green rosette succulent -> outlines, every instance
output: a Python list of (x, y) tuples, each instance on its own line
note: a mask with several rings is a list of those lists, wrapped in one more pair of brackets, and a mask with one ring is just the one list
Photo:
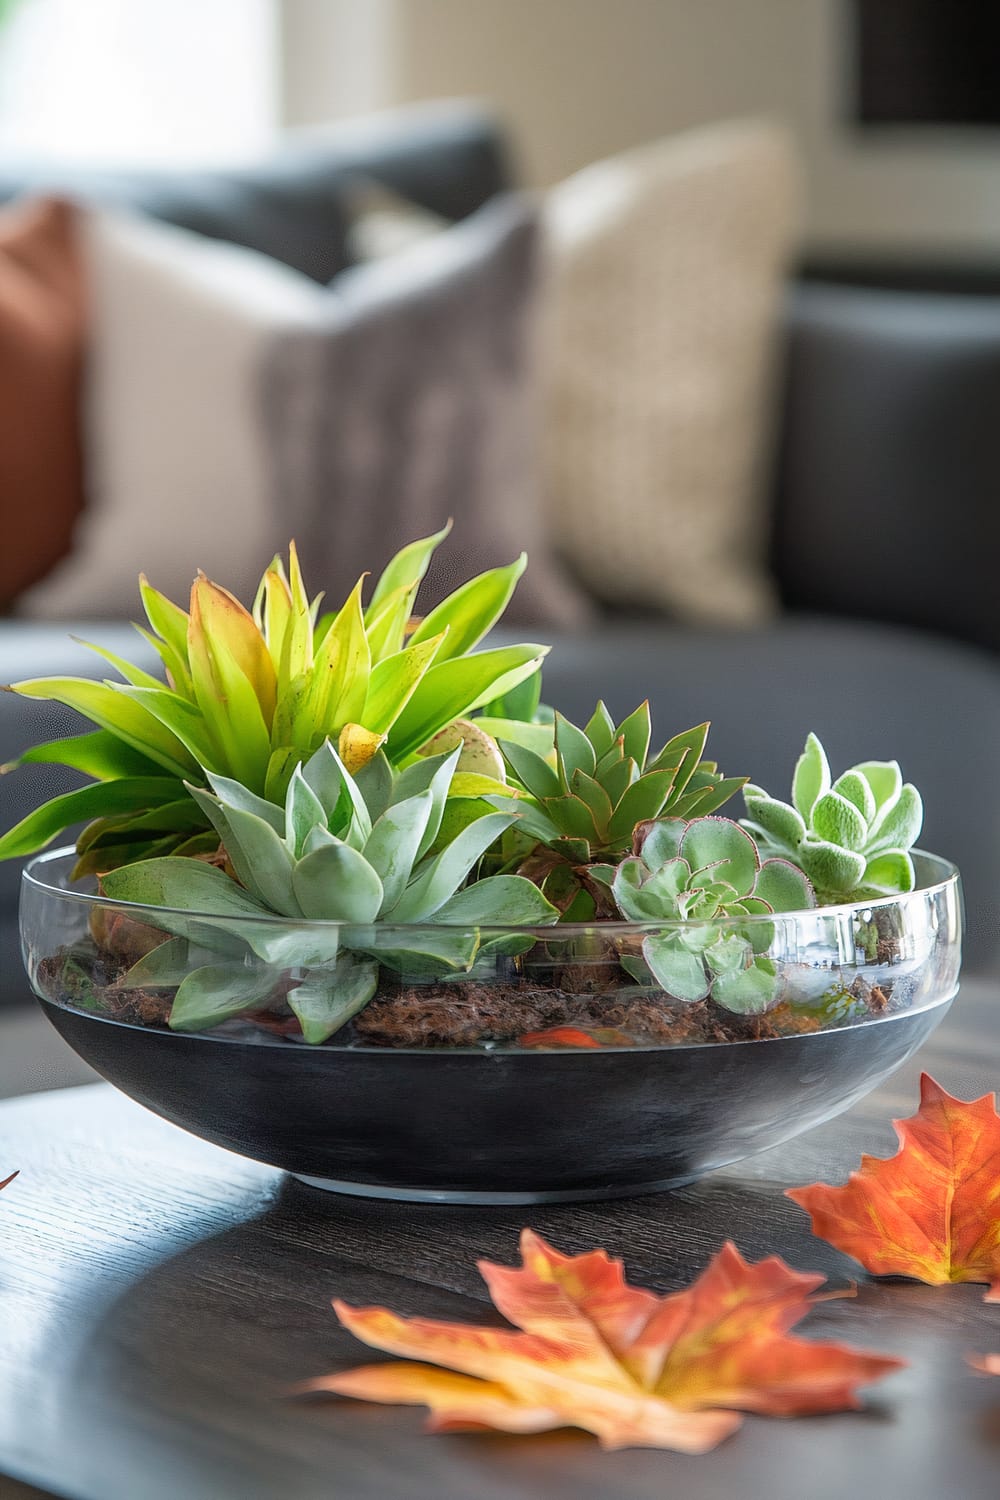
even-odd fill
[[(462, 747), (417, 761), (397, 775), (381, 752), (354, 778), (328, 741), (292, 775), (282, 809), (231, 779), (210, 774), (210, 789), (187, 788), (215, 830), (237, 878), (202, 861), (168, 856), (122, 866), (104, 877), (103, 892), (112, 899), (166, 908), (157, 922), (174, 937), (135, 964), (124, 981), (131, 986), (178, 986), (169, 1022), (174, 1029), (199, 1030), (258, 1007), (282, 983), (288, 984), (287, 1001), (309, 1043), (323, 1042), (373, 997), (380, 964), (415, 979), (467, 972), (485, 952), (520, 951), (535, 940), (528, 934), (479, 939), (478, 927), (550, 925), (559, 915), (533, 883), (517, 875), (496, 875), (465, 882), (485, 851), (514, 820), (513, 813), (491, 812), (440, 840), (446, 802)], [(260, 917), (281, 917), (311, 927), (269, 927)], [(420, 926), (402, 942), (400, 928)], [(247, 968), (247, 947), (260, 961)]]
[(742, 823), (766, 853), (789, 859), (806, 874), (816, 889), (822, 905), (909, 893), (915, 886), (915, 871), (909, 851), (920, 834), (923, 816), (920, 794), (911, 783), (904, 784), (898, 762), (867, 761), (854, 766), (832, 781), (827, 756), (817, 735), (810, 733), (795, 769), (790, 804), (771, 797), (761, 787), (749, 784), (743, 789), (748, 816)]
[(650, 756), (651, 726), (648, 701), (617, 725), (602, 701), (582, 730), (558, 712), (554, 717), (554, 764), (521, 744), (500, 740), (509, 773), (528, 795), (518, 799), (488, 798), (493, 805), (520, 812), (515, 838), (534, 842), (521, 869), (539, 883), (568, 920), (590, 920), (596, 912), (585, 868), (595, 862), (618, 862), (632, 850), (636, 826), (663, 817), (687, 818), (714, 812), (745, 784), (746, 778), (724, 778), (715, 762), (702, 759), (709, 727), (706, 723), (672, 737), (655, 755)]
[[(674, 998), (692, 1003), (710, 997), (729, 1011), (751, 1014), (768, 1009), (778, 992), (777, 966), (767, 953), (774, 939), (774, 925), (762, 919), (772, 914), (810, 909), (817, 901), (810, 882), (792, 862), (778, 858), (762, 860), (753, 839), (732, 820), (710, 816), (692, 820), (662, 819), (644, 829), (638, 853), (615, 867), (598, 868), (597, 877), (606, 880), (618, 912), (628, 921), (647, 923), (668, 920), (686, 925), (643, 937), (641, 961), (624, 955), (622, 965), (639, 980), (652, 979)], [(739, 925), (739, 918), (755, 919)]]

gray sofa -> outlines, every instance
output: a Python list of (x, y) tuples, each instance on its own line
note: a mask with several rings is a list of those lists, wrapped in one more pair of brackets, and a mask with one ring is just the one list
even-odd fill
[[(1000, 742), (1000, 618), (988, 570), (998, 554), (1000, 299), (909, 289), (855, 287), (799, 278), (789, 289), (785, 321), (785, 389), (772, 468), (773, 564), (786, 608), (778, 622), (751, 633), (693, 630), (661, 618), (602, 617), (587, 634), (554, 642), (545, 673), (545, 699), (575, 718), (588, 716), (598, 691), (620, 715), (649, 695), (660, 736), (711, 717), (713, 752), (729, 774), (746, 773), (776, 793), (786, 788), (806, 731), (816, 729), (839, 767), (863, 758), (898, 756), (926, 796), (925, 844), (959, 862), (965, 877), (969, 929), (968, 964), (980, 972), (1000, 972), (1000, 790), (979, 769)], [(0, 196), (47, 185), (132, 204), (193, 228), (260, 248), (325, 281), (346, 263), (343, 193), (357, 176), (376, 179), (442, 214), (461, 218), (512, 181), (508, 149), (491, 117), (469, 106), (421, 109), (296, 144), (256, 173), (107, 177), (0, 170)], [(30, 625), (0, 621), (0, 682), (48, 673), (99, 672), (100, 662), (70, 642), (67, 627)], [(30, 743), (78, 728), (70, 712), (0, 694), (0, 759), (7, 760)], [(27, 1001), (17, 942), (18, 867), (0, 864), (0, 1004)], [(33, 766), (0, 782), (0, 825), (8, 827), (41, 800), (74, 784), (67, 772)], [(137, 655), (138, 637), (123, 623), (82, 623), (73, 632)]]

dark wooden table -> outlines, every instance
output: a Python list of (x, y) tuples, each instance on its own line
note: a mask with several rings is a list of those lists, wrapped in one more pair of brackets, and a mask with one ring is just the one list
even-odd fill
[(963, 1363), (965, 1351), (1000, 1351), (1000, 1307), (982, 1303), (983, 1288), (861, 1281), (857, 1299), (821, 1304), (803, 1330), (902, 1355), (912, 1366), (869, 1391), (864, 1413), (785, 1421), (748, 1417), (742, 1430), (711, 1454), (697, 1458), (645, 1449), (605, 1455), (588, 1435), (426, 1437), (419, 1410), (285, 1399), (289, 1383), (370, 1357), (335, 1322), (330, 1296), (433, 1316), (482, 1322), (494, 1319), (473, 1262), (480, 1256), (512, 1262), (521, 1225), (530, 1223), (565, 1251), (602, 1245), (625, 1258), (632, 1281), (663, 1292), (686, 1284), (728, 1236), (751, 1258), (778, 1251), (798, 1268), (822, 1270), (840, 1285), (857, 1273), (847, 1258), (810, 1236), (805, 1216), (781, 1194), (786, 1185), (843, 1178), (865, 1149), (889, 1155), (895, 1141), (888, 1121), (915, 1109), (920, 1066), (966, 1098), (1000, 1086), (1000, 986), (969, 984), (922, 1055), (847, 1115), (786, 1146), (674, 1193), (604, 1205), (492, 1210), (385, 1204), (329, 1196), (187, 1137), (101, 1085), (0, 1104), (0, 1166), (22, 1174), (0, 1199), (0, 1472), (72, 1500), (451, 1500), (589, 1500), (677, 1496), (684, 1500), (844, 1500), (995, 1500), (1000, 1491), (1000, 1379), (978, 1376)]

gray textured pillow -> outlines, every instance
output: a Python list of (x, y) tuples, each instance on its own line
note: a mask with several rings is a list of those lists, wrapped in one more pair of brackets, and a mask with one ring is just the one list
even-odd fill
[(429, 604), (474, 572), (510, 561), (525, 549), (530, 563), (506, 618), (569, 628), (586, 618), (587, 606), (547, 555), (537, 489), (537, 417), (539, 408), (535, 342), (538, 236), (534, 214), (524, 201), (511, 196), (495, 201), (459, 225), (385, 260), (351, 269), (335, 279), (321, 317), (278, 334), (265, 352), (261, 391), (273, 491), (310, 562), (309, 577), (322, 579), (331, 602), (340, 602), (365, 568), (377, 572), (399, 546), (454, 519), (454, 534), (436, 556), (420, 599)]

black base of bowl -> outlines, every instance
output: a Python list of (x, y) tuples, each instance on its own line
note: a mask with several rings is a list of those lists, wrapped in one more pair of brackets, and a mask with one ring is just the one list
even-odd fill
[(417, 1201), (509, 1204), (627, 1196), (674, 1187), (787, 1140), (847, 1109), (911, 1056), (947, 1013), (951, 996), (930, 1008), (891, 1015), (851, 1028), (766, 1040), (649, 1049), (545, 1052), (423, 1051), (318, 1048), (151, 1030), (40, 1002), (50, 1021), (77, 1053), (116, 1087), (154, 1112), (203, 1139), (336, 1191)]
[(570, 1189), (550, 1191), (489, 1191), (453, 1190), (415, 1186), (406, 1188), (331, 1179), (296, 1173), (295, 1178), (307, 1187), (337, 1194), (388, 1201), (471, 1206), (511, 1206), (586, 1201), (602, 1201), (632, 1197), (665, 1191), (684, 1186), (697, 1179), (700, 1174), (665, 1180), (588, 1190)]

